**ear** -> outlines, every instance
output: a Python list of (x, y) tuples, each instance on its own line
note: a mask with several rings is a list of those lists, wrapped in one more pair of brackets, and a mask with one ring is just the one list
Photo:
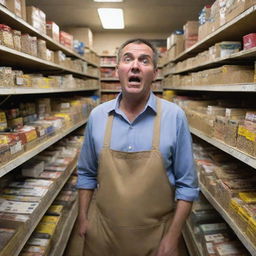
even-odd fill
[(115, 77), (118, 77), (118, 65), (117, 63), (115, 70)]
[(158, 68), (155, 68), (154, 70), (153, 79), (154, 81), (157, 77), (159, 72)]

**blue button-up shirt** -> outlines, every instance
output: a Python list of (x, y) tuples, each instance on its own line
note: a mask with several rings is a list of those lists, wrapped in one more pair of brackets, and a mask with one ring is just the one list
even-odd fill
[[(119, 108), (119, 103), (121, 98), (121, 94), (114, 100), (102, 104), (93, 109), (88, 120), (85, 136), (85, 140), (83, 144), (78, 163), (78, 177), (77, 188), (82, 189), (93, 189), (97, 187), (97, 174), (99, 154), (102, 150), (106, 124), (109, 112), (114, 112), (114, 118), (113, 122), (111, 143), (110, 148), (114, 150), (129, 152), (134, 152), (151, 150), (152, 146), (153, 130), (153, 125), (156, 113), (156, 97), (152, 92), (144, 109), (133, 122), (129, 121), (126, 116)], [(175, 198), (178, 199), (192, 201), (197, 200), (199, 191), (192, 150), (191, 136), (188, 127), (186, 118), (182, 109), (175, 104), (162, 99), (161, 98), (162, 106), (160, 144), (159, 148), (162, 155), (168, 178), (170, 183), (176, 187)]]

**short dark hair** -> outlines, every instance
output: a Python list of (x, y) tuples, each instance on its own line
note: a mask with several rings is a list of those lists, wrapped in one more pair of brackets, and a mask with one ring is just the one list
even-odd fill
[(157, 50), (153, 44), (147, 40), (142, 38), (136, 38), (134, 39), (130, 39), (126, 41), (122, 44), (118, 50), (117, 57), (117, 64), (118, 64), (121, 58), (121, 52), (125, 46), (132, 43), (137, 44), (145, 44), (151, 48), (153, 52), (153, 62), (154, 68), (157, 68), (158, 58), (158, 54)]

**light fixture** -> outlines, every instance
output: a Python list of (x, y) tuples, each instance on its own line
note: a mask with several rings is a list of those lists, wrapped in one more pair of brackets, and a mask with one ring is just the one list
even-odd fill
[(94, 0), (94, 2), (123, 2), (123, 0)]
[(98, 12), (103, 28), (106, 29), (123, 29), (124, 27), (124, 20), (123, 9), (117, 8), (100, 8), (99, 7)]

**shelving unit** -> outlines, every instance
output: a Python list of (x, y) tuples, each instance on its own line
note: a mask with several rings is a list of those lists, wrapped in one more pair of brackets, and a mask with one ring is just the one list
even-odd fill
[(30, 221), (22, 226), (22, 230), (18, 231), (9, 242), (7, 246), (5, 246), (3, 250), (0, 251), (0, 256), (4, 256), (9, 255), (15, 256), (19, 255), (19, 254), (22, 249), (39, 222), (58, 194), (67, 181), (70, 176), (76, 167), (76, 162), (75, 160), (71, 167), (68, 168), (58, 180), (54, 183), (52, 187), (42, 199), (39, 205), (35, 210), (31, 217)]
[(237, 236), (243, 244), (251, 254), (252, 255), (256, 255), (256, 245), (252, 243), (246, 234), (240, 229), (236, 223), (230, 216), (228, 213), (221, 205), (211, 194), (201, 183), (200, 185), (200, 189), (207, 199), (221, 215), (234, 231)]
[(19, 88), (1, 88), (0, 91), (0, 95), (16, 95), (35, 94), (46, 94), (57, 93), (74, 92), (93, 91), (98, 90), (98, 88), (96, 88), (92, 86), (93, 87), (81, 88), (25, 88), (27, 87)]
[(204, 256), (201, 245), (196, 241), (195, 235), (191, 228), (190, 224), (187, 221), (182, 232), (183, 237), (185, 241), (187, 248), (189, 252), (190, 256)]
[(87, 120), (88, 119), (86, 119), (66, 129), (52, 137), (48, 139), (42, 143), (39, 144), (35, 147), (28, 151), (25, 151), (24, 153), (10, 161), (0, 166), (1, 170), (0, 173), (0, 177), (1, 177), (14, 169), (44, 150), (75, 130), (85, 124), (86, 124)]
[(58, 227), (53, 239), (54, 243), (54, 246), (50, 251), (48, 255), (51, 256), (58, 256), (63, 255), (65, 248), (64, 244), (65, 245), (67, 244), (70, 234), (72, 230), (70, 227), (73, 227), (77, 217), (78, 213), (78, 202), (77, 200), (73, 203), (72, 208), (65, 212), (65, 213), (62, 217), (61, 223), (58, 224)]
[(249, 155), (241, 151), (236, 148), (230, 146), (226, 144), (221, 141), (214, 138), (209, 137), (202, 132), (194, 128), (190, 127), (190, 132), (200, 138), (218, 148), (225, 152), (241, 161), (250, 166), (254, 168), (256, 168), (256, 158)]
[(27, 33), (31, 35), (35, 36), (41, 39), (46, 40), (47, 47), (51, 50), (55, 50), (53, 51), (59, 50), (63, 51), (67, 56), (71, 56), (85, 61), (89, 63), (88, 64), (98, 67), (98, 64), (87, 60), (82, 56), (78, 54), (57, 42), (55, 41), (50, 37), (45, 34), (42, 34), (39, 32), (32, 26), (21, 18), (18, 17), (13, 13), (6, 8), (4, 6), (0, 5), (0, 17), (1, 17), (0, 21), (23, 32), (23, 33)]
[[(224, 41), (241, 41), (244, 35), (255, 32), (254, 26), (256, 15), (256, 5), (251, 7), (227, 23), (220, 27), (215, 31), (179, 55), (174, 59), (167, 62), (165, 66), (169, 64), (175, 64), (188, 58), (194, 57), (199, 53), (207, 50), (216, 43)], [(165, 71), (165, 78), (171, 75), (186, 75), (186, 73), (200, 71), (211, 68), (219, 67), (228, 64), (253, 64), (256, 59), (256, 47), (247, 50), (243, 50), (224, 58), (220, 58), (182, 69), (181, 66), (171, 66), (169, 70)], [(173, 90), (179, 92), (184, 96), (186, 92), (190, 95), (191, 92), (207, 92), (208, 96), (212, 91), (215, 96), (219, 94), (235, 93), (254, 94), (256, 91), (256, 83), (236, 84), (230, 84), (198, 85), (194, 84), (190, 86), (181, 85), (173, 86), (169, 85), (166, 81), (164, 85), (164, 90)], [(229, 214), (221, 205), (202, 184), (200, 184), (201, 190), (204, 195), (213, 206), (222, 216), (237, 236), (238, 238), (252, 255), (256, 255), (256, 244), (253, 244), (246, 234), (242, 231)], [(194, 135), (198, 137), (230, 155), (247, 165), (255, 169), (256, 169), (256, 158), (234, 147), (230, 146), (219, 140), (213, 137), (209, 137), (204, 133), (190, 126), (190, 132)], [(183, 235), (191, 255), (196, 256), (204, 255), (200, 244), (197, 244), (192, 230), (188, 223), (187, 223), (184, 229)]]
[(164, 89), (178, 90), (187, 91), (206, 91), (225, 92), (256, 92), (256, 84), (254, 83), (250, 83), (252, 84), (227, 84), (213, 85), (209, 85), (201, 86), (203, 85), (196, 86), (198, 85), (186, 86), (176, 86), (178, 87), (172, 86), (165, 86)]
[(256, 5), (254, 5), (236, 17), (232, 20), (222, 26), (199, 42), (194, 45), (193, 46), (182, 53), (173, 60), (175, 62), (183, 60), (194, 55), (207, 49), (214, 44), (228, 39), (229, 40), (235, 40), (242, 35), (244, 35), (250, 33), (255, 30), (254, 26), (254, 22), (256, 17)]
[[(13, 29), (19, 30), (23, 34), (27, 33), (31, 36), (35, 36), (46, 41), (46, 45), (49, 50), (56, 51), (60, 50), (68, 57), (84, 61), (89, 65), (88, 72), (81, 72), (80, 69), (76, 70), (27, 54), (23, 52), (0, 45), (0, 66), (9, 66), (17, 70), (21, 70), (27, 73), (35, 72), (47, 75), (51, 74), (58, 75), (71, 74), (75, 77), (82, 79), (94, 79), (100, 81), (96, 71), (100, 65), (88, 59), (87, 55), (83, 56), (55, 41), (45, 34), (40, 33), (36, 29), (21, 18), (20, 18), (0, 4), (0, 23), (8, 25)], [(15, 256), (19, 254), (37, 225), (64, 185), (76, 167), (76, 158), (75, 160), (49, 190), (31, 216), (29, 221), (19, 226), (16, 233), (4, 248), (0, 252), (0, 256), (10, 255)], [(38, 144), (32, 148), (20, 154), (13, 159), (0, 165), (0, 177), (7, 174), (69, 134), (87, 123), (87, 119), (83, 119), (77, 123), (57, 131), (51, 136), (49, 136), (44, 139), (40, 138)], [(80, 94), (88, 91), (90, 94), (95, 93), (99, 90), (98, 83), (88, 84), (87, 88), (45, 88), (23, 87), (0, 87), (0, 97), (22, 95), (34, 95), (47, 94), (51, 96), (50, 94), (75, 93)], [(51, 250), (49, 255), (62, 255), (65, 248), (63, 245), (68, 239), (77, 215), (77, 201), (67, 213), (61, 224), (61, 229), (57, 231), (58, 240)], [(94, 52), (87, 47), (86, 51)]]

